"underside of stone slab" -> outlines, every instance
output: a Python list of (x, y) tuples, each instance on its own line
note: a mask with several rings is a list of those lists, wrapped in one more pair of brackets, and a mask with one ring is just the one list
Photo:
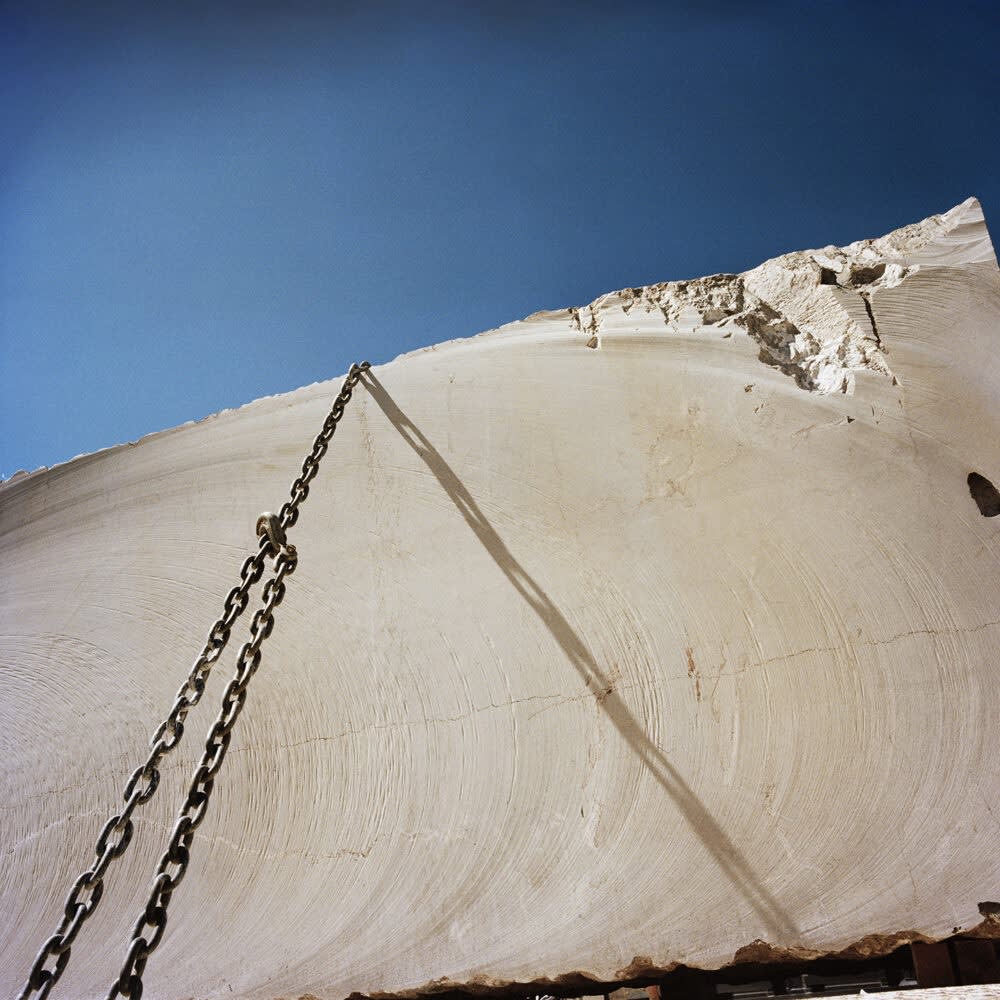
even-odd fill
[[(357, 389), (290, 536), (300, 555), (171, 910), (166, 934), (144, 973), (146, 998), (321, 997), (583, 979), (606, 983), (678, 966), (719, 969), (755, 947), (804, 956), (941, 938), (982, 922), (981, 903), (1000, 899), (1000, 597), (1000, 275), (978, 203), (974, 201), (880, 239), (784, 256), (748, 272), (632, 289), (378, 365)], [(2, 777), (0, 992), (16, 994), (40, 945), (56, 929), (71, 883), (92, 861), (95, 840), (238, 578), (259, 512), (279, 507), (338, 387), (330, 381), (9, 481), (0, 490), (0, 765)], [(73, 946), (63, 996), (106, 995), (236, 658), (232, 648), (221, 659), (151, 802), (137, 811), (132, 849), (109, 869), (102, 903)]]

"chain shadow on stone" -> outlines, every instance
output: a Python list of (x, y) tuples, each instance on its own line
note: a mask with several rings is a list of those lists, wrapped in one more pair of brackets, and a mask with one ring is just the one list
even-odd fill
[(549, 631), (603, 711), (658, 784), (667, 793), (730, 882), (754, 909), (773, 937), (772, 943), (794, 944), (798, 937), (797, 927), (675, 767), (642, 728), (573, 627), (534, 578), (518, 562), (448, 463), (415, 424), (402, 412), (372, 372), (367, 372), (362, 380), (377, 405), (398, 432), (429, 469), (500, 570)]

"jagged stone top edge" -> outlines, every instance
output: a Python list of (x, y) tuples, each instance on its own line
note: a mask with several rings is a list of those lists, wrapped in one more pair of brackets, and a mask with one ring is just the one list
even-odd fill
[(631, 315), (635, 309), (661, 317), (666, 333), (748, 338), (758, 345), (758, 360), (790, 376), (800, 389), (821, 394), (854, 392), (857, 373), (865, 370), (899, 383), (888, 364), (879, 333), (875, 303), (882, 290), (894, 288), (923, 269), (997, 263), (979, 201), (971, 197), (948, 212), (893, 231), (885, 236), (860, 240), (843, 247), (831, 246), (782, 254), (740, 274), (724, 273), (609, 292), (585, 306), (540, 316), (550, 320), (566, 315), (591, 348), (600, 348), (609, 336), (625, 339), (636, 327)]
[[(820, 272), (853, 263), (876, 267), (882, 263), (912, 269), (924, 266), (942, 266), (997, 261), (979, 200), (972, 196), (946, 212), (900, 228), (879, 237), (861, 239), (841, 248), (831, 245), (813, 250), (793, 251), (767, 261), (739, 275), (722, 274), (607, 292), (586, 306), (537, 311), (519, 320), (464, 338), (457, 338), (400, 354), (385, 364), (393, 364), (433, 352), (466, 347), (484, 338), (529, 331), (535, 324), (562, 319), (576, 323), (581, 333), (587, 332), (581, 317), (588, 310), (594, 325), (601, 311), (615, 304), (627, 310), (644, 297), (647, 305), (668, 296), (682, 310), (685, 290), (701, 285), (705, 289), (739, 280), (739, 294), (745, 296), (748, 284), (776, 269), (793, 273), (807, 266)], [(790, 332), (772, 317), (768, 328), (766, 316), (762, 331), (762, 360), (788, 371), (803, 387), (828, 391), (839, 388), (845, 391), (851, 376), (845, 376), (843, 385), (824, 367), (823, 346), (813, 353), (812, 373), (795, 362), (795, 335), (783, 347), (766, 344), (767, 338), (789, 339)], [(333, 378), (262, 398), (166, 429), (152, 432), (137, 439), (72, 457), (66, 461), (28, 471), (20, 470), (0, 482), (0, 493), (31, 478), (82, 461), (130, 447), (267, 402), (313, 390), (318, 391), (338, 380)], [(862, 346), (860, 354), (849, 359), (848, 371), (869, 367), (879, 371), (882, 364), (875, 352)], [(742, 317), (738, 308), (720, 319), (740, 325), (759, 326), (757, 314)], [(949, 237), (968, 228), (975, 230), (949, 248)], [(589, 346), (599, 346), (595, 331), (590, 331)], [(937, 255), (928, 251), (936, 246), (941, 248)], [(898, 276), (889, 271), (889, 283)]]
[[(840, 257), (866, 263), (889, 263), (944, 266), (950, 264), (990, 263), (999, 266), (980, 203), (976, 197), (970, 197), (947, 211), (904, 226), (877, 237), (863, 238), (842, 246), (831, 244), (818, 248), (790, 251), (764, 261), (739, 275), (753, 274), (770, 265), (796, 263), (808, 259), (819, 262)], [(613, 296), (627, 296), (643, 288), (658, 288), (682, 286), (715, 278), (738, 276), (723, 272), (701, 277), (670, 280), (652, 285), (620, 289), (604, 293), (580, 309), (599, 306)], [(968, 227), (982, 230), (977, 236), (960, 241), (957, 248), (948, 247), (948, 236)], [(569, 309), (535, 312), (519, 322), (562, 315)], [(930, 248), (942, 244), (942, 252), (934, 255)], [(398, 356), (402, 358), (431, 348), (423, 348)], [(517, 324), (511, 323), (497, 329), (504, 330)], [(960, 254), (963, 248), (968, 252), (964, 255)]]
[[(821, 248), (791, 251), (765, 261), (738, 276), (722, 272), (701, 277), (670, 280), (651, 285), (613, 290), (603, 293), (586, 305), (539, 310), (524, 317), (485, 331), (404, 352), (391, 359), (390, 364), (444, 349), (470, 345), (482, 338), (504, 335), (523, 330), (526, 324), (534, 324), (566, 318), (589, 309), (600, 309), (618, 298), (627, 298), (647, 289), (677, 288), (714, 279), (740, 276), (756, 272), (765, 266), (809, 259), (814, 260), (837, 253), (849, 257), (864, 257), (874, 262), (899, 263), (904, 260), (925, 266), (932, 261), (921, 259), (921, 254), (960, 229), (971, 226), (980, 231), (976, 237), (961, 241), (959, 245), (971, 249), (973, 258), (956, 261), (963, 264), (992, 262), (997, 267), (997, 260), (980, 203), (976, 197), (972, 196), (947, 211), (901, 227), (881, 236), (861, 239), (841, 247), (829, 244)], [(948, 264), (948, 254), (943, 254), (933, 261), (936, 267)]]

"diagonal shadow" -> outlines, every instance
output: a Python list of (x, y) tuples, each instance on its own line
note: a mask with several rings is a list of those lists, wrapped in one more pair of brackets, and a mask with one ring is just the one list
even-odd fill
[(398, 407), (371, 371), (362, 378), (371, 396), (397, 431), (429, 468), (480, 542), (520, 595), (549, 630), (606, 715), (679, 810), (729, 880), (751, 905), (773, 937), (772, 943), (793, 943), (799, 935), (795, 924), (764, 885), (724, 831), (675, 768), (644, 731), (563, 614), (509, 550), (459, 478), (427, 438)]

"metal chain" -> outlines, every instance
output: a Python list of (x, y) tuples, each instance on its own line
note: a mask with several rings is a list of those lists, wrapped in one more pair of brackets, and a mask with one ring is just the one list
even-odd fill
[[(120, 995), (138, 1000), (142, 993), (142, 977), (148, 957), (161, 941), (167, 923), (167, 907), (173, 893), (187, 871), (195, 831), (204, 819), (215, 778), (224, 760), (230, 743), (232, 730), (245, 704), (248, 684), (261, 663), (260, 645), (271, 633), (274, 622), (273, 612), (285, 595), (284, 578), (295, 570), (297, 556), (294, 546), (284, 543), (275, 560), (275, 573), (266, 583), (263, 590), (264, 605), (254, 613), (251, 628), (251, 638), (242, 648), (238, 657), (235, 675), (224, 692), (221, 711), (209, 732), (201, 760), (192, 778), (185, 801), (179, 813), (166, 850), (161, 857), (146, 905), (133, 929), (131, 942), (120, 974), (108, 993), (108, 1000), (113, 1000)], [(272, 525), (277, 524), (276, 516), (270, 515)]]
[[(123, 796), (125, 807), (107, 821), (97, 841), (94, 865), (79, 876), (69, 894), (58, 930), (43, 944), (18, 999), (46, 998), (67, 967), (72, 945), (85, 921), (96, 909), (102, 897), (104, 877), (111, 863), (125, 852), (133, 836), (132, 812), (153, 797), (159, 783), (159, 764), (181, 741), (186, 715), (200, 701), (210, 670), (226, 648), (232, 627), (248, 605), (250, 588), (261, 579), (266, 557), (275, 557), (275, 575), (265, 583), (262, 595), (265, 605), (255, 613), (251, 625), (252, 638), (239, 653), (236, 675), (223, 694), (223, 709), (209, 733), (206, 748), (153, 883), (150, 899), (135, 929), (123, 970), (109, 996), (124, 995), (136, 1000), (142, 993), (141, 975), (147, 960), (162, 938), (170, 896), (186, 870), (193, 833), (204, 817), (215, 774), (221, 766), (229, 744), (231, 730), (242, 709), (248, 682), (260, 663), (260, 645), (273, 628), (273, 611), (285, 594), (284, 577), (293, 572), (297, 561), (295, 548), (285, 541), (285, 528), (296, 524), (299, 508), (361, 375), (371, 367), (368, 361), (352, 365), (338, 395), (305, 460), (279, 516), (263, 513), (258, 520), (259, 551), (245, 560), (240, 571), (241, 582), (225, 598), (223, 616), (213, 624), (204, 647), (175, 698), (170, 713), (151, 738), (151, 753), (129, 778)], [(147, 925), (155, 930), (149, 941), (142, 934)]]
[(263, 606), (255, 612), (251, 624), (251, 638), (239, 651), (235, 675), (224, 692), (220, 713), (209, 731), (201, 760), (192, 777), (186, 800), (180, 810), (167, 849), (161, 857), (145, 908), (135, 924), (131, 941), (119, 976), (109, 989), (108, 1000), (123, 996), (133, 1000), (139, 1000), (143, 990), (142, 976), (149, 957), (161, 941), (165, 930), (170, 899), (187, 870), (195, 831), (205, 817), (215, 778), (224, 760), (230, 743), (232, 730), (245, 704), (248, 684), (261, 663), (261, 644), (272, 632), (274, 621), (273, 612), (285, 595), (284, 578), (293, 572), (297, 564), (297, 550), (285, 540), (285, 527), (296, 523), (299, 507), (308, 494), (308, 489), (361, 375), (370, 368), (368, 361), (352, 366), (333, 405), (302, 466), (302, 472), (292, 485), (289, 500), (282, 506), (280, 516), (262, 514), (257, 525), (258, 533), (268, 540), (268, 552), (275, 557), (274, 574), (265, 584), (262, 592)]
[(351, 366), (338, 396), (334, 401), (321, 429), (314, 440), (311, 450), (302, 463), (300, 476), (294, 481), (290, 489), (290, 499), (284, 503), (280, 511), (279, 518), (281, 527), (286, 530), (294, 526), (298, 518), (298, 508), (308, 495), (309, 484), (318, 472), (319, 464), (326, 452), (337, 426), (352, 395), (353, 390), (364, 373), (370, 369), (370, 363), (366, 361)]
[(262, 539), (260, 551), (245, 560), (241, 569), (241, 583), (232, 589), (225, 599), (223, 615), (213, 624), (204, 647), (176, 695), (168, 716), (155, 732), (150, 741), (151, 749), (145, 762), (135, 769), (126, 784), (123, 795), (124, 807), (107, 821), (96, 841), (94, 864), (77, 878), (67, 898), (62, 919), (54, 935), (47, 940), (37, 956), (18, 1000), (24, 1000), (34, 994), (45, 999), (62, 974), (69, 960), (72, 945), (85, 921), (96, 909), (103, 895), (104, 879), (111, 864), (125, 853), (133, 836), (132, 814), (138, 806), (147, 803), (156, 792), (160, 779), (159, 766), (163, 758), (181, 742), (186, 715), (199, 702), (212, 667), (226, 648), (233, 625), (248, 605), (250, 588), (261, 578), (268, 540)]

